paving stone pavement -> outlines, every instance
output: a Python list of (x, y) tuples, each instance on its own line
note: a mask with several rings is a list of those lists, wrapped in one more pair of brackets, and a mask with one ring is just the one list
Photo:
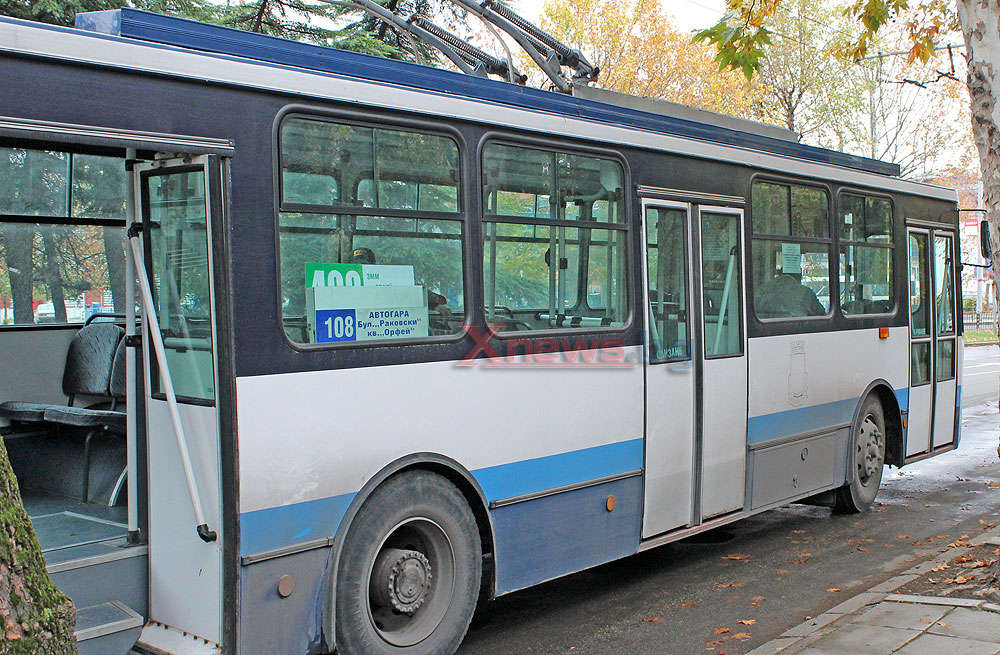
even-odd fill
[[(1000, 655), (1000, 605), (983, 600), (894, 594), (896, 590), (932, 568), (955, 557), (959, 553), (951, 551), (931, 562), (925, 562), (787, 631), (777, 638), (751, 651), (751, 655)], [(993, 530), (972, 540), (973, 544), (1000, 543), (1000, 530)]]

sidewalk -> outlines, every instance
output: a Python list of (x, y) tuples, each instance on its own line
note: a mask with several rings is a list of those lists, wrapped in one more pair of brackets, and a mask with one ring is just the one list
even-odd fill
[[(909, 595), (892, 593), (923, 577), (965, 552), (961, 549), (950, 549), (935, 560), (925, 562), (789, 630), (777, 638), (751, 651), (748, 655), (964, 655), (1000, 655), (1000, 604), (981, 599)], [(974, 546), (993, 545), (1000, 546), (1000, 529), (994, 529), (968, 541)]]

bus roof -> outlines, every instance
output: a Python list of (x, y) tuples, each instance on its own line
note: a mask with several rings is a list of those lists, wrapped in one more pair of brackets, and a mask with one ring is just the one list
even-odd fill
[(901, 169), (895, 164), (803, 144), (763, 134), (547, 91), (416, 64), (366, 55), (127, 8), (77, 14), (76, 27), (89, 32), (221, 55), (237, 57), (379, 83), (391, 84), (503, 105), (753, 150), (898, 178)]

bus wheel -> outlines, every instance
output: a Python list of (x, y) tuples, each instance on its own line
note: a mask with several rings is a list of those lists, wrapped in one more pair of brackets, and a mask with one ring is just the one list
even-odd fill
[(373, 492), (353, 520), (344, 543), (338, 571), (335, 621), (338, 652), (344, 655), (406, 654), (450, 655), (456, 651), (469, 626), (478, 598), (482, 568), (480, 536), (476, 520), (462, 493), (442, 476), (424, 471), (410, 471), (391, 478)]
[(848, 483), (837, 490), (835, 511), (855, 513), (868, 509), (874, 501), (880, 485), (885, 461), (886, 446), (884, 413), (881, 404), (874, 395), (869, 395), (864, 402), (860, 411), (858, 424), (853, 427), (852, 440), (848, 463)]

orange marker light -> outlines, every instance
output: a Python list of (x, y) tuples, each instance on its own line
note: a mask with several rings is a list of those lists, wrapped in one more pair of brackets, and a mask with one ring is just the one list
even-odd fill
[(889, 336), (889, 328), (883, 327), (879, 329), (878, 333), (879, 339), (887, 339)]

